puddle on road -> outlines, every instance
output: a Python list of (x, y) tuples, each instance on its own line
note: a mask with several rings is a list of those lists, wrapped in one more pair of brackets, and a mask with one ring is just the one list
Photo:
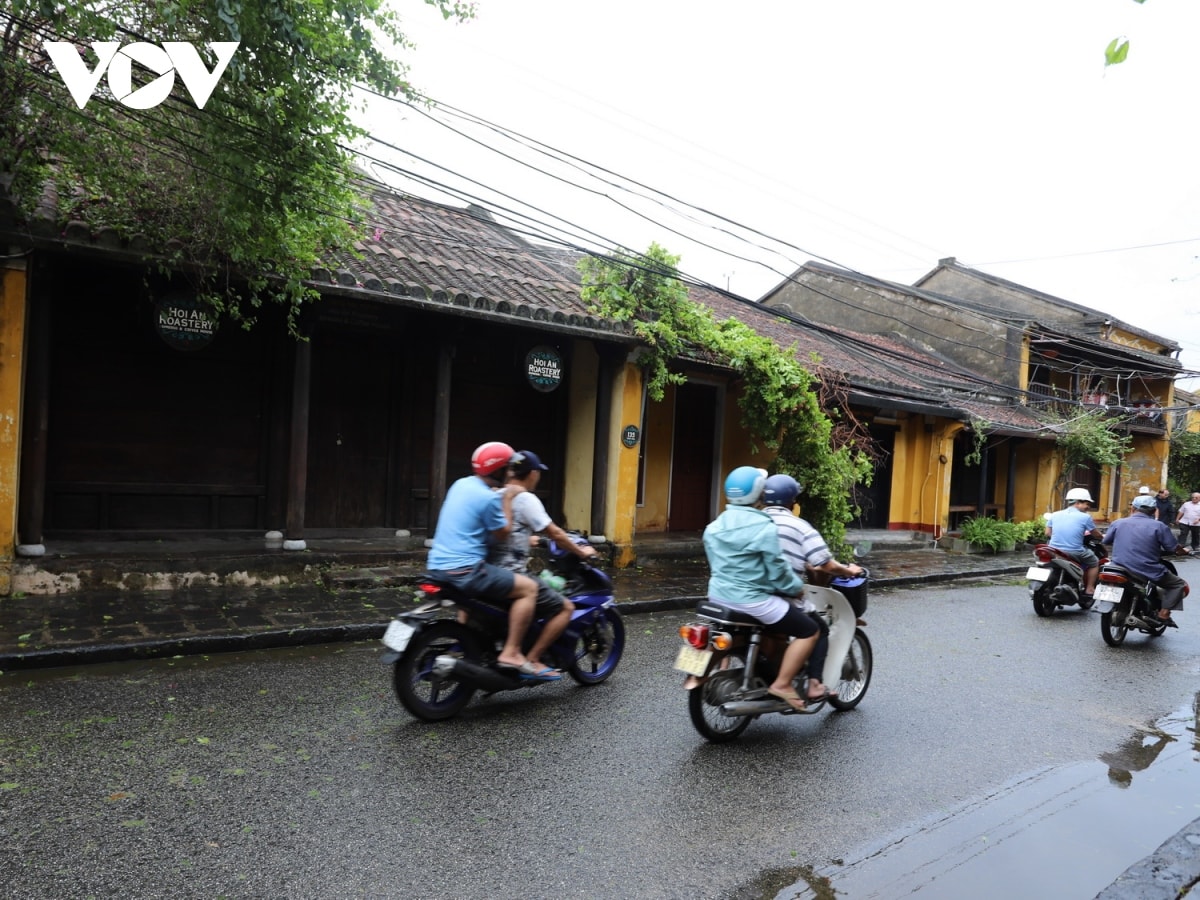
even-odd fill
[(1017, 897), (1091, 898), (1200, 815), (1200, 741), (1196, 727), (1200, 693), (1189, 707), (1185, 706), (1146, 729), (1135, 730), (1120, 746), (1093, 761), (1051, 768), (1016, 779), (994, 793), (925, 822), (903, 835), (894, 835), (859, 858), (843, 864), (766, 871), (733, 896), (782, 900), (891, 900), (898, 897), (966, 897), (983, 900)]

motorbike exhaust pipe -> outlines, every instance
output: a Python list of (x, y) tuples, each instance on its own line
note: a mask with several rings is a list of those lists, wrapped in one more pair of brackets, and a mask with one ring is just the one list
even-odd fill
[(432, 670), (436, 676), (453, 678), (490, 692), (512, 689), (520, 684), (516, 674), (510, 676), (466, 660), (452, 656), (440, 655), (434, 659)]
[(733, 701), (725, 703), (720, 706), (720, 712), (724, 715), (732, 717), (740, 717), (778, 712), (789, 709), (790, 705), (782, 700), (768, 699), (740, 701)]

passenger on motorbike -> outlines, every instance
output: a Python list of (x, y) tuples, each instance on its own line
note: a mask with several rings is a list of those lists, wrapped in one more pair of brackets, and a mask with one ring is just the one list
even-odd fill
[(1162, 607), (1156, 615), (1170, 627), (1177, 627), (1171, 616), (1172, 611), (1182, 610), (1186, 581), (1170, 571), (1162, 564), (1161, 557), (1163, 553), (1188, 552), (1177, 540), (1167, 524), (1154, 518), (1156, 507), (1153, 496), (1137, 495), (1131, 502), (1132, 514), (1128, 517), (1112, 522), (1103, 538), (1104, 545), (1112, 545), (1111, 562), (1123, 567), (1158, 586)]
[[(793, 478), (785, 474), (774, 474), (766, 479), (763, 492), (764, 510), (776, 524), (784, 556), (796, 574), (814, 584), (825, 586), (835, 577), (848, 577), (862, 574), (862, 568), (856, 565), (845, 565), (835, 559), (822, 536), (810, 523), (794, 514), (793, 508), (802, 486)], [(809, 677), (806, 700), (819, 700), (828, 695), (828, 690), (820, 680), (828, 650), (828, 626), (823, 619), (815, 615), (816, 607), (806, 599), (799, 602), (800, 609), (813, 620), (821, 634), (807, 662)]]
[(1087, 597), (1093, 597), (1099, 573), (1099, 557), (1083, 542), (1087, 536), (1096, 534), (1095, 524), (1087, 510), (1093, 501), (1088, 490), (1083, 488), (1073, 488), (1066, 493), (1067, 506), (1051, 515), (1045, 528), (1049, 547), (1067, 553), (1078, 561), (1083, 569), (1084, 581), (1084, 592)]
[(733, 470), (725, 480), (726, 509), (704, 530), (703, 541), (711, 572), (708, 588), (709, 598), (732, 606), (763, 623), (766, 631), (793, 637), (783, 654), (776, 677), (767, 692), (801, 711), (807, 705), (793, 684), (817, 643), (819, 631), (813, 619), (781, 596), (797, 595), (803, 591), (803, 583), (783, 556), (777, 527), (771, 517), (760, 508), (767, 475), (765, 470), (743, 465)]
[[(584, 559), (597, 556), (597, 551), (589, 545), (578, 546), (564, 530), (554, 523), (535, 492), (543, 471), (549, 471), (547, 467), (533, 451), (523, 450), (513, 455), (507, 483), (520, 489), (512, 501), (512, 530), (507, 540), (493, 544), (488, 561), (514, 572), (527, 574), (531, 546), (536, 535), (544, 533), (566, 550)], [(536, 614), (545, 619), (541, 633), (527, 654), (528, 661), (539, 675), (546, 677), (561, 677), (562, 673), (541, 663), (541, 655), (562, 633), (570, 621), (575, 604), (538, 579)]]
[(431, 578), (466, 594), (495, 603), (509, 604), (508, 629), (504, 645), (497, 659), (499, 665), (516, 669), (522, 678), (545, 680), (521, 651), (522, 640), (534, 616), (538, 584), (530, 577), (487, 563), (489, 540), (501, 541), (507, 539), (512, 529), (512, 502), (523, 489), (518, 484), (501, 491), (514, 450), (503, 442), (489, 442), (479, 446), (472, 455), (473, 474), (459, 479), (451, 486), (442, 505), (427, 563)]

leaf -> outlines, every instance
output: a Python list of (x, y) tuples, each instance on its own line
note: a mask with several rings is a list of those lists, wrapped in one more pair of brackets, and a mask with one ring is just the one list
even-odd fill
[(1128, 55), (1129, 49), (1129, 41), (1118, 38), (1114, 38), (1105, 50), (1105, 66), (1117, 65), (1125, 61)]

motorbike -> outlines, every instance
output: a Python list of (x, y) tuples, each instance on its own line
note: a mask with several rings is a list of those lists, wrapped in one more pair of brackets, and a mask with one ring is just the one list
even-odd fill
[[(417, 608), (397, 614), (384, 633), (382, 663), (394, 666), (394, 687), (399, 700), (409, 713), (427, 722), (452, 718), (464, 708), (477, 691), (492, 693), (540, 686), (546, 681), (522, 679), (516, 670), (495, 664), (508, 629), (508, 609), (461, 593), (424, 573), (418, 587)], [(567, 673), (578, 685), (597, 685), (610, 677), (620, 661), (625, 644), (625, 627), (615, 604), (611, 580), (605, 572), (550, 540), (548, 545), (549, 571), (541, 573), (563, 579), (560, 591), (576, 605), (568, 625), (542, 659)], [(534, 643), (544, 623), (541, 619), (532, 622), (523, 641), (525, 651)], [(571, 539), (582, 545), (587, 539), (572, 532)]]
[[(851, 710), (861, 702), (869, 686), (874, 662), (871, 644), (861, 627), (867, 604), (868, 572), (858, 577), (834, 580), (828, 587), (805, 585), (804, 595), (830, 627), (828, 654), (821, 680), (834, 691), (828, 698), (809, 702), (802, 711), (766, 693), (778, 669), (779, 658), (787, 642), (765, 633), (762, 622), (737, 610), (737, 606), (706, 600), (695, 608), (699, 621), (680, 626), (679, 633), (684, 642), (677, 655), (674, 669), (684, 672), (689, 715), (695, 729), (710, 742), (723, 743), (735, 739), (759, 716), (777, 713), (784, 715), (816, 713), (827, 704), (837, 711)], [(801, 697), (807, 695), (807, 675), (800, 674), (796, 688)]]
[[(1169, 626), (1156, 616), (1161, 606), (1158, 586), (1118, 564), (1109, 562), (1101, 567), (1098, 584), (1095, 592), (1096, 610), (1100, 615), (1101, 633), (1106, 644), (1115, 648), (1122, 644), (1130, 630), (1135, 630), (1153, 637), (1161, 636)], [(1161, 562), (1172, 574), (1177, 574), (1176, 567), (1165, 557)], [(1190, 592), (1190, 587), (1185, 586), (1184, 597)]]
[[(1037, 545), (1034, 550), (1035, 564), (1028, 569), (1026, 576), (1034, 611), (1039, 617), (1048, 617), (1061, 607), (1077, 606), (1084, 611), (1093, 607), (1094, 598), (1088, 598), (1084, 592), (1084, 578), (1082, 565), (1072, 556), (1043, 543)], [(1096, 552), (1102, 567), (1107, 561), (1104, 545), (1097, 536), (1089, 536), (1084, 538), (1084, 545)]]

